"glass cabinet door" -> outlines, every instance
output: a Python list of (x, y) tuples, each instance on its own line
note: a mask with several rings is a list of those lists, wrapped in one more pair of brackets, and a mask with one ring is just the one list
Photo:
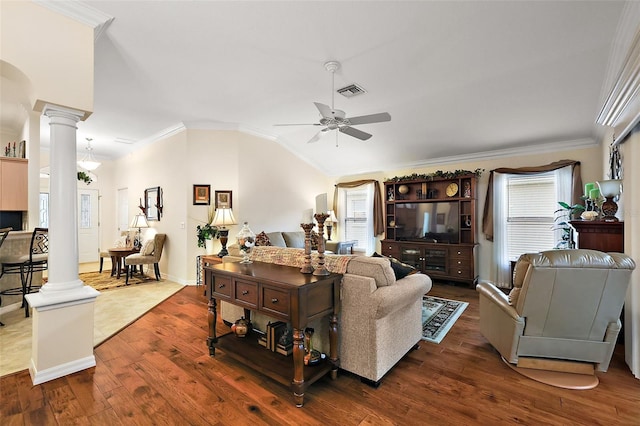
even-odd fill
[(431, 271), (446, 272), (446, 263), (447, 253), (446, 249), (438, 249), (424, 248), (424, 258), (425, 262), (424, 271)]

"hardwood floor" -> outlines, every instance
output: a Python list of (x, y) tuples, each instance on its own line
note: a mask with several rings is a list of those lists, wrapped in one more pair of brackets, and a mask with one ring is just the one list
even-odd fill
[[(502, 363), (499, 356), (478, 332), (478, 297), (475, 290), (436, 284), (430, 294), (470, 302), (469, 306), (441, 344), (421, 343), (420, 348), (409, 353), (385, 376), (377, 390), (361, 383), (358, 377), (341, 371), (336, 382), (327, 377), (307, 389), (304, 408), (295, 408), (289, 389), (246, 368), (219, 352), (215, 358), (209, 358), (205, 342), (207, 337), (206, 304), (201, 287), (187, 287), (153, 309), (137, 321), (95, 349), (97, 367), (33, 387), (28, 372), (24, 371), (0, 378), (0, 424), (5, 425), (57, 425), (80, 424), (109, 425), (125, 424), (148, 425), (260, 425), (264, 424), (347, 425), (460, 425), (489, 424), (640, 425), (640, 382), (632, 376), (623, 360), (623, 347), (618, 347), (608, 373), (598, 373), (600, 385), (593, 390), (572, 391), (555, 388), (524, 378)], [(220, 323), (220, 333), (229, 330)]]

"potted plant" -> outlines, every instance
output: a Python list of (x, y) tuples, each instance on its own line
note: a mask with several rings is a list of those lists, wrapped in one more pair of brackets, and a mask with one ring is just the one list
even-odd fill
[(204, 226), (199, 225), (196, 227), (198, 242), (198, 247), (202, 247), (206, 248), (207, 254), (213, 254), (213, 238), (219, 239), (220, 233), (218, 227), (211, 225), (214, 215), (214, 210), (210, 209), (208, 213), (208, 221)]
[(554, 212), (556, 216), (553, 222), (557, 222), (554, 228), (561, 230), (561, 237), (555, 248), (560, 249), (571, 249), (575, 248), (575, 242), (573, 236), (573, 229), (569, 223), (569, 221), (573, 219), (575, 215), (584, 211), (585, 207), (580, 204), (570, 205), (567, 203), (561, 201), (557, 203), (562, 207)]

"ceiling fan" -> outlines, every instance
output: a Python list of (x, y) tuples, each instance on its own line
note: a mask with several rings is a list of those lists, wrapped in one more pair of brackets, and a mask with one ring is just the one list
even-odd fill
[[(335, 89), (334, 84), (335, 76), (335, 72), (340, 66), (339, 62), (335, 61), (329, 61), (324, 64), (325, 69), (332, 73), (332, 102), (331, 107), (315, 101), (314, 104), (319, 111), (321, 116), (319, 123), (303, 124), (276, 124), (276, 126), (287, 126), (304, 125), (325, 126), (308, 141), (309, 144), (318, 141), (323, 133), (333, 130), (337, 130), (340, 132), (364, 141), (372, 137), (372, 135), (368, 133), (352, 127), (354, 125), (367, 124), (390, 121), (392, 117), (387, 112), (361, 116), (353, 117), (346, 117), (346, 113), (342, 110), (334, 109), (334, 99)], [(336, 132), (336, 147), (337, 145), (337, 134)]]

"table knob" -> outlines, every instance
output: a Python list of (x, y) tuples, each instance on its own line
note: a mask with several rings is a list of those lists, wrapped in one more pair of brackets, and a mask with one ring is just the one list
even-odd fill
[(245, 290), (243, 292), (242, 290), (242, 295), (246, 295), (250, 292), (249, 291)]
[(224, 288), (226, 285), (225, 284), (221, 284), (217, 287), (220, 289)]
[(272, 298), (271, 301), (273, 303), (277, 303), (278, 301), (278, 299), (276, 298)]

